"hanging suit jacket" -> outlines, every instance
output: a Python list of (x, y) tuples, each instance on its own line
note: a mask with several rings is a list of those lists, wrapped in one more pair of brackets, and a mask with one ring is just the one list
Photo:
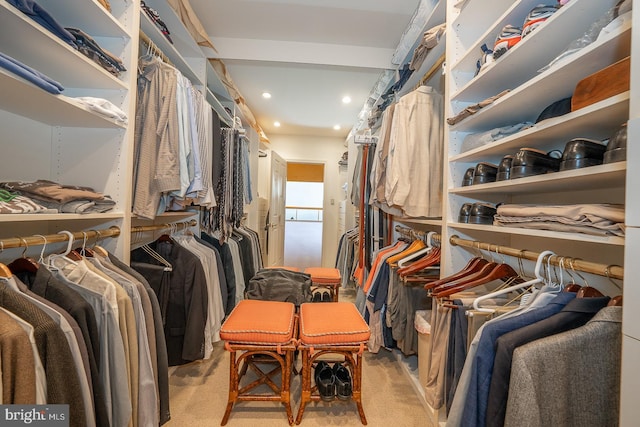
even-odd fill
[(507, 333), (497, 339), (495, 346), (496, 351), (488, 398), (487, 413), (487, 426), (494, 426), (499, 427), (503, 425), (505, 415), (509, 386), (513, 353), (516, 348), (533, 341), (583, 326), (601, 309), (606, 306), (610, 299), (608, 296), (599, 298), (576, 298), (572, 300), (558, 313), (548, 318), (516, 330)]
[[(168, 276), (168, 282), (161, 286), (168, 287), (168, 302), (166, 312), (164, 330), (167, 348), (169, 366), (181, 365), (204, 357), (204, 331), (208, 307), (206, 278), (200, 260), (188, 250), (175, 243), (169, 242), (154, 242), (148, 245), (172, 265), (173, 269), (165, 275), (150, 274), (150, 270), (157, 270), (158, 261), (141, 249), (134, 250), (131, 255), (131, 259), (136, 262), (135, 267), (148, 281), (155, 291), (160, 286), (157, 282), (164, 276)], [(150, 264), (152, 268), (146, 268), (139, 263)]]
[(576, 426), (587, 427), (618, 426), (619, 418), (622, 328), (622, 307), (605, 307), (584, 326), (573, 330), (532, 342), (516, 349), (514, 353), (509, 395), (504, 426), (532, 427), (537, 426), (571, 427)]
[(70, 426), (84, 427), (86, 423), (86, 415), (82, 397), (80, 385), (69, 346), (63, 332), (54, 321), (32, 303), (16, 291), (10, 289), (4, 282), (0, 281), (0, 305), (25, 320), (33, 326), (39, 355), (45, 368), (47, 383), (47, 401), (51, 404), (69, 404)]
[(2, 404), (34, 404), (36, 400), (36, 379), (35, 368), (34, 355), (28, 335), (10, 315), (0, 309), (0, 347), (2, 351), (0, 355), (0, 361), (2, 368)]

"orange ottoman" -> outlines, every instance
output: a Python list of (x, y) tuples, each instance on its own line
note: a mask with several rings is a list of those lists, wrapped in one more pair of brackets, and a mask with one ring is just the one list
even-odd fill
[[(336, 358), (329, 361), (335, 364), (340, 364), (350, 370), (352, 381), (352, 400), (356, 402), (357, 407), (362, 424), (367, 425), (361, 398), (362, 372), (362, 356), (370, 335), (370, 329), (356, 308), (354, 304), (345, 302), (330, 302), (322, 304), (305, 303), (300, 306), (300, 329), (298, 347), (302, 355), (302, 373), (301, 402), (296, 419), (296, 424), (300, 424), (307, 402), (325, 400), (320, 396), (317, 385), (311, 386), (311, 377), (320, 356), (331, 354)], [(323, 363), (328, 360), (323, 358)]]
[[(289, 424), (293, 425), (293, 416), (290, 401), (290, 385), (293, 355), (296, 348), (297, 317), (295, 313), (295, 305), (288, 302), (281, 302), (254, 300), (243, 300), (238, 303), (222, 326), (220, 332), (221, 339), (225, 341), (225, 349), (230, 352), (230, 372), (228, 405), (220, 425), (226, 425), (234, 404), (239, 401), (281, 401), (286, 409)], [(240, 389), (240, 381), (250, 368), (259, 377)], [(270, 394), (249, 392), (261, 384), (265, 384), (274, 392)], [(281, 379), (279, 387), (271, 378), (281, 372)], [(267, 373), (262, 370), (265, 364), (274, 368)], [(236, 352), (241, 352), (237, 357)]]
[(339, 270), (335, 268), (309, 267), (304, 270), (304, 273), (311, 275), (312, 285), (312, 291), (319, 288), (328, 289), (332, 301), (337, 302), (338, 300), (338, 293), (341, 283), (341, 275)]

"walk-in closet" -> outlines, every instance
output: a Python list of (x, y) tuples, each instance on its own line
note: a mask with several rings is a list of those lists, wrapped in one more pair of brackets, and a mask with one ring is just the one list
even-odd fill
[(640, 413), (635, 397), (640, 389), (640, 323), (636, 315), (640, 294), (632, 279), (640, 274), (640, 197), (636, 191), (640, 113), (638, 35), (632, 31), (640, 19), (630, 0), (362, 0), (347, 2), (310, 0), (0, 0), (0, 424), (87, 427), (350, 425), (456, 426), (636, 426)]

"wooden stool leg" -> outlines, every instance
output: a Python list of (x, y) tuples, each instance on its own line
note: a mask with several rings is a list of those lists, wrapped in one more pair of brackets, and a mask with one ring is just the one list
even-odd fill
[(281, 379), (282, 377), (281, 392), (281, 398), (286, 410), (289, 425), (294, 425), (294, 420), (291, 406), (290, 397), (290, 382), (291, 378), (292, 356), (293, 351), (286, 351), (285, 358), (285, 366), (282, 367), (282, 372)]
[(362, 354), (357, 354), (355, 361), (354, 371), (353, 376), (353, 400), (356, 402), (360, 418), (363, 425), (367, 425), (367, 422), (362, 404), (361, 390), (362, 388)]
[(237, 401), (239, 380), (238, 373), (236, 358), (236, 351), (230, 351), (230, 368), (229, 387), (229, 391), (228, 402), (223, 418), (221, 422), (221, 426), (225, 426), (227, 423), (234, 404)]
[(298, 410), (296, 420), (296, 424), (299, 425), (302, 419), (306, 404), (311, 400), (311, 380), (310, 382), (311, 369), (309, 355), (309, 351), (306, 349), (301, 350), (302, 358), (301, 393), (301, 397), (300, 406)]

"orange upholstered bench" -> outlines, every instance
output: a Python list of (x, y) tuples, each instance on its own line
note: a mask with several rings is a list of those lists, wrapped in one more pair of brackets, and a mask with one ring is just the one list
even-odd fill
[[(361, 394), (362, 378), (362, 355), (371, 333), (368, 326), (356, 308), (354, 304), (346, 302), (329, 302), (321, 304), (305, 303), (300, 306), (300, 326), (298, 346), (302, 356), (302, 373), (301, 402), (297, 413), (296, 424), (300, 424), (307, 403), (311, 401), (330, 400), (332, 396), (321, 396), (317, 383), (313, 387), (311, 377), (314, 370), (318, 368), (318, 363), (327, 363), (327, 358), (322, 356), (322, 361), (318, 360), (321, 356), (331, 355), (328, 360), (334, 364), (334, 373), (336, 367), (346, 368), (350, 374), (352, 383), (350, 387), (351, 398), (356, 404), (362, 424), (367, 424), (362, 404)], [(346, 398), (338, 394), (338, 398)]]
[[(293, 425), (293, 416), (290, 401), (290, 385), (293, 356), (296, 349), (297, 321), (294, 304), (287, 302), (280, 302), (256, 300), (243, 300), (238, 303), (222, 326), (220, 332), (221, 339), (225, 341), (225, 347), (230, 353), (230, 371), (228, 404), (221, 425), (226, 424), (235, 403), (239, 401), (281, 401), (286, 409), (289, 424)], [(250, 368), (259, 377), (241, 388), (239, 383)], [(274, 393), (250, 393), (261, 384), (266, 384)], [(279, 387), (271, 377), (281, 372), (281, 379)], [(270, 372), (263, 372), (264, 366), (272, 367)], [(237, 357), (236, 352), (241, 352)]]
[(338, 300), (338, 293), (341, 283), (341, 275), (339, 270), (335, 268), (309, 267), (304, 270), (304, 273), (311, 275), (312, 285), (312, 291), (320, 288), (328, 290), (332, 301), (337, 302)]

